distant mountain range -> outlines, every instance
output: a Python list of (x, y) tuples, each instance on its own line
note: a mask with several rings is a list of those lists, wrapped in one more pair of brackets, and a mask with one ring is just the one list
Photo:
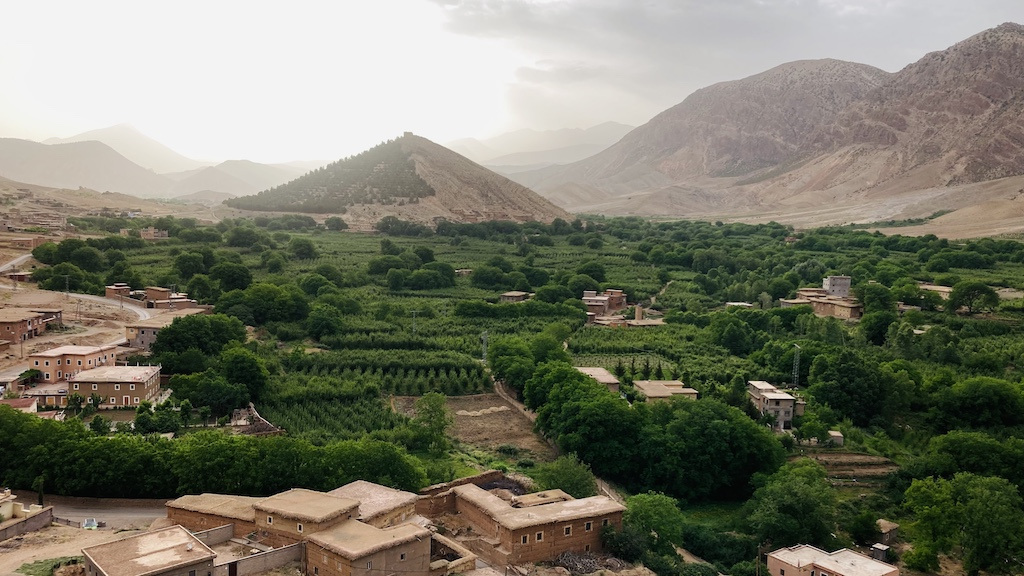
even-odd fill
[(570, 129), (539, 131), (526, 129), (507, 133), (484, 140), (469, 138), (447, 143), (448, 148), (476, 162), (503, 173), (509, 173), (578, 161), (597, 153), (612, 145), (632, 130), (632, 126), (611, 122), (607, 122), (587, 129)]
[(253, 194), (292, 180), (310, 169), (302, 163), (270, 165), (243, 160), (229, 160), (214, 166), (184, 157), (127, 125), (120, 125), (88, 132), (64, 139), (49, 139), (44, 143), (15, 139), (0, 139), (0, 175), (16, 180), (61, 188), (84, 188), (128, 194), (142, 198), (174, 198), (198, 192), (214, 191), (231, 196)]
[(749, 220), (773, 218), (807, 225), (924, 216), (943, 209), (959, 210), (1006, 194), (1000, 186), (977, 189), (977, 183), (1024, 174), (1024, 26), (1005, 24), (926, 57), (894, 74), (860, 64), (830, 60), (792, 62), (742, 80), (717, 84), (698, 91), (596, 155), (571, 164), (515, 173), (511, 177), (571, 211), (699, 217), (732, 217)]
[(440, 219), (455, 221), (506, 220), (522, 221), (533, 220), (548, 222), (558, 217), (571, 218), (569, 214), (528, 189), (497, 174), (444, 147), (409, 132), (400, 138), (383, 143), (360, 154), (330, 164), (285, 184), (256, 195), (226, 200), (225, 204), (236, 209), (334, 214), (343, 214), (351, 226), (355, 220), (366, 226), (387, 215), (424, 223), (432, 223)]

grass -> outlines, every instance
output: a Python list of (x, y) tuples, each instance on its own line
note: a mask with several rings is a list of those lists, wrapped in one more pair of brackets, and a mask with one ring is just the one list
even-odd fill
[(41, 560), (34, 562), (24, 564), (15, 571), (29, 576), (52, 576), (55, 570), (61, 566), (80, 563), (85, 560), (83, 556), (68, 556)]
[(744, 502), (710, 502), (682, 507), (682, 511), (687, 521), (705, 526), (720, 531), (730, 531), (743, 524), (746, 516), (744, 512)]

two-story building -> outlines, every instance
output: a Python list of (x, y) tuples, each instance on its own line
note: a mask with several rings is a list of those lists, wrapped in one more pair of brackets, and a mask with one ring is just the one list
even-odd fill
[(644, 394), (648, 401), (666, 401), (673, 397), (683, 397), (696, 400), (699, 394), (697, 390), (689, 387), (686, 387), (683, 382), (676, 380), (636, 380), (633, 384), (636, 389)]
[(125, 326), (125, 334), (128, 346), (149, 351), (155, 342), (160, 331), (170, 325), (176, 318), (196, 314), (204, 314), (210, 311), (205, 308), (183, 308), (169, 311), (155, 315), (149, 318), (136, 321)]
[(751, 402), (761, 415), (771, 414), (775, 419), (774, 429), (779, 430), (788, 430), (792, 428), (792, 422), (795, 417), (803, 414), (806, 402), (778, 389), (773, 385), (764, 381), (750, 380), (748, 384), (748, 395)]
[(102, 366), (94, 369), (77, 372), (68, 377), (67, 387), (68, 393), (77, 393), (89, 400), (96, 393), (103, 399), (98, 408), (119, 408), (137, 406), (143, 401), (156, 401), (160, 394), (160, 366)]
[(116, 345), (100, 346), (89, 346), (65, 345), (34, 353), (29, 355), (29, 366), (42, 372), (40, 379), (44, 382), (55, 382), (67, 379), (74, 374), (101, 366), (114, 365)]
[(46, 315), (40, 312), (21, 308), (2, 308), (0, 312), (0, 339), (16, 342), (36, 337), (45, 332), (48, 323), (44, 321)]
[(82, 549), (86, 576), (207, 576), (213, 572), (216, 553), (182, 526), (175, 525), (166, 528), (138, 534), (122, 539)]

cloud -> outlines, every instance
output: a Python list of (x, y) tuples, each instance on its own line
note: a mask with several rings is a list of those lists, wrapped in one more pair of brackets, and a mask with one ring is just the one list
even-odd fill
[[(1024, 4), (1016, 0), (979, 0), (968, 4), (958, 0), (733, 0), (714, 2), (691, 0), (431, 0), (443, 8), (446, 29), (457, 34), (502, 41), (520, 52), (524, 61), (507, 91), (511, 118), (535, 127), (558, 128), (544, 123), (556, 118), (577, 119), (585, 126), (611, 120), (639, 123), (682, 100), (694, 90), (714, 83), (749, 76), (785, 62), (802, 59), (835, 58), (869, 64), (894, 72), (930, 51), (943, 49), (969, 36), (1007, 20), (1024, 21)], [(546, 104), (563, 112), (546, 112)]]

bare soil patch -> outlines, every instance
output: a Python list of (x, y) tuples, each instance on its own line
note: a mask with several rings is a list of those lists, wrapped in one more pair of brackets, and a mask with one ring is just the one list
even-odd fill
[(833, 483), (858, 483), (875, 484), (881, 482), (885, 476), (897, 470), (898, 466), (887, 458), (872, 455), (833, 451), (807, 451), (806, 457), (813, 459), (825, 467), (829, 478)]
[[(530, 457), (541, 460), (550, 460), (556, 457), (556, 451), (533, 431), (532, 422), (515, 407), (495, 393), (466, 396), (447, 397), (447, 405), (454, 418), (452, 434), (456, 439), (464, 444), (486, 450), (492, 451), (503, 445), (511, 445), (519, 448), (521, 457)], [(417, 397), (395, 397), (393, 405), (396, 411), (411, 416), (415, 415), (414, 405)]]

